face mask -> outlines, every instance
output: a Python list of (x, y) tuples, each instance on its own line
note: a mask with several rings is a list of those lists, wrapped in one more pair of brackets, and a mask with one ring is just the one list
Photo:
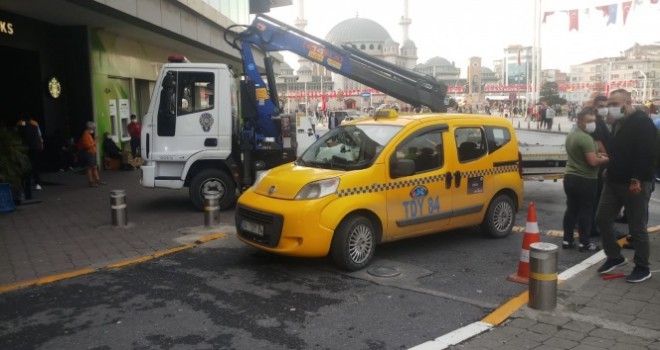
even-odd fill
[(616, 120), (621, 119), (624, 115), (622, 111), (623, 108), (621, 107), (609, 107), (608, 111), (610, 116), (611, 116)]
[(586, 123), (585, 126), (585, 131), (590, 134), (594, 132), (596, 129), (596, 123), (594, 122), (590, 122), (592, 123)]
[(606, 108), (600, 108), (596, 111), (598, 111), (598, 115), (602, 117), (606, 117), (608, 113), (608, 108), (604, 107)]

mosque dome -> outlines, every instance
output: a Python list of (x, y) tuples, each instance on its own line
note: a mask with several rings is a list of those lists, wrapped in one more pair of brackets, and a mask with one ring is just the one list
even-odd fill
[(327, 34), (325, 40), (335, 44), (340, 44), (352, 42), (384, 42), (391, 38), (389, 34), (385, 28), (376, 22), (372, 20), (364, 18), (352, 18), (343, 21), (334, 26)]
[(482, 65), (481, 69), (481, 73), (484, 74), (489, 74), (494, 72), (489, 68), (487, 67), (483, 67)]
[(411, 40), (406, 40), (403, 44), (402, 48), (405, 49), (415, 49), (416, 47), (415, 43)]
[(435, 56), (427, 61), (426, 64), (428, 66), (452, 66), (452, 65), (449, 61), (444, 58), (437, 56)]

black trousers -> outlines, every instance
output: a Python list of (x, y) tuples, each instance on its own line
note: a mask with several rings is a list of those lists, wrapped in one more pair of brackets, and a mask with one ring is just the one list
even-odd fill
[(594, 211), (596, 200), (598, 181), (597, 179), (589, 179), (573, 175), (566, 174), (563, 183), (565, 193), (567, 198), (567, 207), (563, 218), (564, 241), (572, 242), (574, 237), (574, 230), (576, 223), (578, 224), (579, 238), (579, 242), (584, 245), (589, 244), (591, 229), (593, 223)]

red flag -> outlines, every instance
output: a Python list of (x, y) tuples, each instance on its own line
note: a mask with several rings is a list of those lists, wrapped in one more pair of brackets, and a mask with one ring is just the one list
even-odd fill
[(546, 11), (548, 12), (544, 12), (543, 21), (543, 23), (547, 23), (546, 22), (547, 17), (552, 16), (550, 15), (554, 14), (554, 11)]
[(651, 0), (649, 1), (653, 4), (658, 4), (659, 0)]
[(579, 30), (578, 19), (579, 14), (577, 9), (573, 10), (570, 10), (569, 13), (570, 20), (569, 21), (569, 32), (574, 29), (577, 31)]
[(322, 98), (322, 105), (321, 110), (325, 112), (327, 110), (326, 101), (325, 95), (323, 95)]
[(624, 25), (626, 24), (626, 20), (629, 13), (632, 5), (632, 1), (622, 2), (623, 16), (623, 21)]
[(602, 11), (603, 13), (603, 17), (605, 17), (609, 16), (609, 5), (604, 5), (606, 6), (597, 6), (596, 9)]
[(518, 56), (517, 61), (519, 67), (521, 64), (521, 49), (519, 49), (518, 54)]

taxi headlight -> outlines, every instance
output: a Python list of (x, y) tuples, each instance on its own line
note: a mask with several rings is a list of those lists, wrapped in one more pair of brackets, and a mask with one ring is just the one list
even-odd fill
[(254, 189), (256, 189), (258, 185), (266, 176), (269, 172), (271, 170), (266, 170), (264, 171), (257, 171), (256, 174), (256, 178), (252, 187)]
[(338, 186), (340, 182), (339, 178), (334, 178), (330, 179), (322, 180), (310, 183), (304, 186), (298, 193), (295, 198), (297, 200), (305, 200), (321, 198), (331, 194), (336, 193)]

